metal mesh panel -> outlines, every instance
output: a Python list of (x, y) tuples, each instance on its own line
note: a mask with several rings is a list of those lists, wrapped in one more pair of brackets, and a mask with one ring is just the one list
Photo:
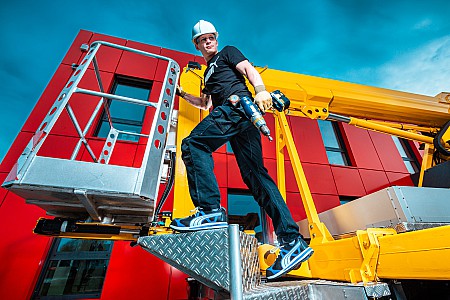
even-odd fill
[(242, 265), (243, 283), (243, 291), (245, 292), (254, 288), (261, 283), (261, 277), (259, 261), (257, 248), (258, 246), (256, 239), (246, 234), (241, 232), (240, 235), (240, 249)]

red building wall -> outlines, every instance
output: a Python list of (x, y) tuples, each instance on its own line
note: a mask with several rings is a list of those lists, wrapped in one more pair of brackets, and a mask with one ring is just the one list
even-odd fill
[[(309, 119), (289, 117), (294, 139), (319, 213), (320, 212), (339, 205), (339, 196), (359, 197), (392, 184), (412, 185), (409, 175), (393, 142), (389, 136), (352, 127), (344, 124), (342, 128), (345, 143), (351, 155), (352, 167), (329, 165), (317, 122)], [(0, 246), (0, 299), (29, 299), (35, 286), (51, 243), (50, 238), (32, 234), (37, 219), (45, 215), (44, 211), (34, 206), (26, 205), (24, 200), (4, 189), (0, 189), (0, 227), (2, 239)], [(131, 248), (127, 242), (115, 242), (112, 252), (102, 292), (101, 299), (186, 299), (186, 276), (138, 247)], [(79, 47), (97, 40), (106, 41), (170, 57), (176, 60), (182, 68), (191, 60), (203, 63), (202, 57), (81, 30), (19, 133), (0, 166), (0, 181), (5, 178), (73, 72), (72, 63), (80, 63), (84, 54)], [(113, 82), (114, 75), (118, 74), (152, 80), (153, 84), (150, 101), (157, 101), (165, 70), (165, 63), (153, 58), (145, 58), (116, 49), (102, 48), (97, 56), (104, 86), (108, 90)], [(70, 158), (69, 147), (58, 147), (58, 145), (75, 145), (77, 135), (67, 116), (63, 116), (50, 133), (45, 147), (41, 148), (39, 155), (63, 158)], [(246, 189), (241, 179), (235, 175), (239, 172), (234, 156), (223, 147), (214, 154), (215, 169), (225, 206), (228, 189)], [(143, 142), (133, 142), (119, 141), (111, 160), (112, 164), (135, 166), (140, 165), (145, 147)], [(296, 222), (306, 217), (288, 156), (286, 156), (286, 171), (287, 201)], [(264, 159), (271, 175), (276, 179), (275, 144), (263, 139)], [(92, 107), (86, 104), (81, 95), (75, 95), (71, 101), (77, 114), (85, 115), (80, 121), (82, 128), (87, 121), (87, 113)], [(80, 86), (94, 88), (97, 84), (92, 67), (84, 77)], [(90, 136), (89, 142), (97, 152), (105, 139)], [(172, 210), (172, 194), (162, 210)], [(273, 116), (269, 114), (266, 119), (272, 129), (274, 123)], [(83, 159), (89, 159), (84, 149), (78, 155)], [(153, 117), (149, 111), (145, 119)], [(148, 132), (150, 128), (143, 127), (143, 131)]]

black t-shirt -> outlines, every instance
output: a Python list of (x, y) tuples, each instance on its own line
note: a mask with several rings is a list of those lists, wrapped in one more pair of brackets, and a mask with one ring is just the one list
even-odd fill
[(227, 98), (232, 95), (245, 96), (252, 96), (246, 85), (244, 76), (236, 69), (236, 65), (246, 59), (244, 55), (236, 48), (232, 46), (226, 46), (219, 52), (208, 62), (208, 66), (204, 73), (205, 85), (204, 93), (211, 95), (213, 106), (216, 107), (222, 105)]

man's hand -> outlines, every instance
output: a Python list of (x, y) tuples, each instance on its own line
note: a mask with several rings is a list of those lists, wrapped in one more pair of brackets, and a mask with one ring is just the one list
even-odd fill
[(185, 97), (187, 93), (182, 89), (182, 87), (177, 84), (176, 89), (176, 95), (182, 98), (184, 98)]
[(259, 92), (258, 92), (255, 97), (255, 102), (258, 106), (262, 113), (271, 108), (272, 108), (272, 99), (270, 93), (264, 90)]

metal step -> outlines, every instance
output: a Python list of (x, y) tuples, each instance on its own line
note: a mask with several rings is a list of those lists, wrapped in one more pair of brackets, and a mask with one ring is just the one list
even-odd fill
[(249, 300), (280, 299), (293, 300), (297, 299), (302, 300), (314, 300), (331, 299), (336, 300), (340, 299), (344, 300), (357, 299), (375, 299), (391, 295), (388, 285), (385, 283), (375, 283), (372, 285), (355, 284), (329, 281), (323, 280), (298, 280), (296, 281), (288, 281), (265, 283), (250, 291), (244, 294), (243, 299)]
[(214, 290), (218, 299), (267, 299), (360, 299), (379, 298), (391, 294), (387, 283), (375, 283), (364, 286), (363, 284), (354, 284), (321, 280), (303, 280), (262, 283), (257, 249), (258, 245), (256, 239), (246, 234), (239, 232), (236, 225), (230, 225), (228, 229), (208, 230), (189, 233), (154, 235), (139, 238), (138, 243), (142, 248), (190, 276), (204, 285)]
[[(189, 233), (155, 235), (142, 237), (138, 241), (139, 245), (149, 252), (207, 286), (217, 291), (225, 291), (230, 292), (231, 288), (231, 274), (233, 259), (230, 259), (233, 254), (233, 247), (230, 247), (229, 229), (219, 229), (215, 230), (208, 230)], [(242, 277), (242, 290), (245, 292), (259, 285), (261, 280), (257, 248), (257, 239), (239, 231), (239, 243)], [(235, 279), (232, 284), (236, 284)]]

